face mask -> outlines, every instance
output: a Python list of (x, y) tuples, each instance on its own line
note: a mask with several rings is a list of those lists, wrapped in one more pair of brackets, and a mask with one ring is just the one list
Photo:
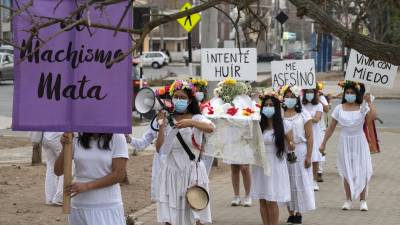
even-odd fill
[(287, 98), (284, 100), (284, 104), (290, 109), (294, 108), (295, 107), (297, 103), (297, 99), (295, 98)]
[(268, 118), (272, 118), (272, 117), (275, 113), (275, 108), (273, 107), (268, 106), (264, 106), (262, 109), (262, 113)]
[(202, 92), (196, 92), (195, 95), (197, 101), (200, 102), (204, 99), (204, 93)]
[(314, 93), (306, 93), (305, 97), (307, 101), (311, 102), (314, 98)]
[(354, 103), (356, 100), (356, 95), (354, 94), (345, 94), (345, 100), (350, 103)]
[(174, 105), (175, 111), (179, 113), (184, 113), (186, 110), (188, 106), (188, 100), (179, 99), (173, 98), (172, 100)]

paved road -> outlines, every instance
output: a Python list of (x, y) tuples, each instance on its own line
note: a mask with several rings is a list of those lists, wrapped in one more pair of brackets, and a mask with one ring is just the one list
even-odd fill
[[(335, 151), (338, 140), (339, 132), (338, 128), (334, 135), (328, 144), (327, 149), (328, 152), (324, 178), (325, 182), (320, 185), (321, 190), (316, 193), (316, 200), (317, 210), (304, 214), (303, 224), (312, 225), (400, 225), (400, 206), (399, 202), (400, 190), (397, 185), (400, 183), (400, 176), (398, 176), (400, 155), (398, 148), (398, 140), (400, 133), (400, 129), (397, 129), (393, 132), (382, 132), (382, 153), (372, 155), (374, 171), (374, 175), (371, 181), (369, 188), (368, 204), (369, 208), (369, 212), (359, 212), (359, 203), (356, 199), (354, 202), (354, 210), (350, 211), (343, 211), (340, 209), (345, 199), (340, 177), (337, 175), (336, 164), (337, 151)], [(229, 172), (215, 177), (211, 177), (210, 188), (212, 215), (214, 225), (260, 225), (262, 224), (259, 214), (257, 201), (254, 206), (249, 208), (229, 206), (232, 196), (232, 191)], [(134, 214), (144, 225), (156, 225), (156, 211), (154, 205), (150, 207)], [(287, 212), (285, 208), (281, 208), (280, 213), (280, 225), (285, 224), (287, 216)]]

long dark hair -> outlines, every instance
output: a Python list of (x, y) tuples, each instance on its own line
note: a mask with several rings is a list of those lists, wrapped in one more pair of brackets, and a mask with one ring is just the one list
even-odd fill
[(106, 150), (110, 150), (110, 142), (113, 136), (113, 134), (107, 133), (79, 133), (78, 136), (78, 144), (82, 146), (85, 149), (89, 149), (93, 146), (90, 145), (91, 140), (97, 140), (97, 147), (100, 149)]
[[(295, 108), (294, 108), (297, 113), (301, 113), (302, 111), (302, 106), (301, 102), (300, 97), (295, 97), (297, 101), (296, 106), (295, 104)], [(290, 92), (291, 93), (294, 95), (291, 91), (289, 87), (284, 93), (283, 96), (284, 96), (288, 93)], [(282, 107), (285, 110), (283, 111), (287, 111), (288, 108), (283, 102)]]
[[(283, 121), (281, 111), (281, 105), (279, 100), (274, 97), (270, 96), (265, 96), (262, 100), (261, 107), (264, 107), (265, 103), (268, 99), (271, 99), (273, 103), (275, 110), (275, 112), (272, 118), (272, 126), (274, 133), (274, 137), (275, 143), (277, 150), (276, 154), (279, 159), (283, 159), (283, 157), (285, 149), (285, 135)], [(260, 126), (263, 133), (267, 128), (268, 123), (268, 119), (262, 112), (261, 117)]]
[(363, 100), (363, 97), (362, 92), (365, 92), (365, 87), (360, 85), (360, 89), (356, 88), (356, 86), (354, 85), (347, 85), (349, 86), (345, 86), (344, 91), (343, 89), (342, 104), (348, 103), (347, 102), (347, 100), (345, 98), (345, 94), (348, 89), (352, 89), (355, 93), (356, 97), (356, 101), (354, 101), (358, 104), (362, 104)]
[(187, 112), (193, 114), (193, 115), (197, 114), (201, 114), (201, 109), (200, 111), (199, 103), (195, 97), (191, 90), (187, 89), (183, 89), (184, 92), (188, 95), (190, 103), (187, 108)]
[(307, 92), (306, 91), (305, 89), (304, 91), (304, 95), (302, 100), (302, 104), (305, 105), (309, 103), (313, 104), (311, 105), (315, 105), (319, 104), (319, 97), (318, 90), (316, 89), (312, 89), (314, 94), (314, 98), (310, 101), (307, 100), (306, 97), (305, 98)]

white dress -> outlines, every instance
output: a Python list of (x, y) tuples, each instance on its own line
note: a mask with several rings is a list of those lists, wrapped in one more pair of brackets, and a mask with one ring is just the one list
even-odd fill
[[(185, 142), (196, 156), (195, 160), (191, 161), (176, 136), (178, 129), (173, 128), (168, 125), (166, 128), (166, 135), (164, 143), (159, 152), (167, 157), (161, 162), (158, 184), (157, 215), (157, 220), (160, 224), (168, 222), (172, 225), (188, 225), (195, 224), (199, 219), (202, 224), (211, 223), (211, 213), (209, 204), (204, 210), (198, 211), (193, 211), (186, 202), (186, 192), (188, 188), (196, 184), (196, 179), (198, 176), (198, 185), (208, 190), (208, 185), (209, 181), (207, 172), (204, 164), (201, 160), (198, 164), (198, 168), (196, 171), (196, 163), (199, 156), (199, 151), (192, 145), (192, 136), (198, 144), (202, 143), (202, 132), (195, 128), (184, 128), (179, 130)], [(213, 124), (202, 115), (198, 114), (193, 116), (192, 120), (207, 122)]]
[(58, 203), (62, 205), (63, 199), (63, 176), (59, 176), (55, 175), (54, 170), (54, 164), (56, 160), (61, 152), (62, 148), (60, 141), (60, 139), (63, 133), (61, 132), (44, 132), (42, 142), (43, 150), (45, 154), (46, 158), (46, 167), (45, 190), (45, 194), (46, 204)]
[[(157, 198), (158, 190), (157, 186), (158, 180), (158, 176), (160, 165), (162, 158), (162, 157), (159, 153), (155, 152), (153, 157), (152, 166), (151, 188), (151, 200), (156, 202)], [(158, 133), (150, 128), (150, 129), (146, 130), (146, 131), (140, 139), (134, 138), (132, 139), (131, 144), (134, 148), (138, 150), (142, 150), (146, 148), (153, 143), (153, 142), (157, 137)]]
[[(321, 129), (320, 125), (320, 121), (319, 123), (312, 123), (313, 137), (313, 145), (312, 162), (318, 162), (323, 161), (322, 154), (320, 153), (319, 148), (322, 142), (322, 138), (323, 138)], [(322, 119), (323, 107), (321, 103), (319, 103), (316, 105), (314, 105), (310, 103), (303, 105), (303, 109), (307, 111), (311, 116), (313, 118), (315, 117), (317, 112), (321, 112), (321, 121)]]
[(305, 167), (304, 162), (306, 158), (307, 150), (307, 141), (305, 137), (305, 131), (304, 126), (307, 121), (311, 120), (311, 115), (306, 111), (301, 112), (293, 117), (289, 118), (284, 118), (284, 120), (288, 122), (292, 128), (293, 136), (293, 141), (295, 145), (295, 153), (297, 157), (297, 161), (294, 163), (287, 162), (288, 168), (290, 181), (291, 191), (291, 199), (288, 205), (290, 210), (301, 213), (313, 210), (315, 209), (315, 199), (313, 187), (313, 178), (312, 169), (310, 166), (307, 170)]
[(373, 173), (372, 165), (369, 147), (367, 140), (363, 131), (363, 127), (366, 116), (369, 110), (367, 105), (363, 111), (362, 109), (355, 111), (343, 111), (342, 105), (338, 105), (332, 113), (332, 118), (338, 121), (342, 128), (338, 148), (337, 168), (339, 173), (342, 178), (346, 179), (350, 187), (352, 199), (357, 199), (364, 188), (366, 188), (370, 180)]
[[(126, 225), (120, 186), (118, 183), (107, 187), (96, 189), (81, 193), (71, 199), (71, 213), (69, 216), (69, 225)], [(97, 145), (97, 141), (91, 141), (91, 149), (84, 149), (78, 142), (78, 138), (74, 138), (73, 145), (73, 157), (75, 164), (75, 178), (74, 182), (89, 182), (100, 179), (105, 176), (109, 175), (112, 171), (112, 162), (113, 158), (128, 158), (128, 150), (126, 140), (124, 134), (114, 134), (110, 142), (110, 150), (99, 149)]]
[[(264, 131), (263, 136), (265, 146), (265, 150), (269, 164), (271, 169), (271, 176), (266, 176), (262, 167), (252, 165), (252, 189), (251, 194), (253, 199), (264, 199), (268, 201), (283, 203), (289, 202), (291, 197), (289, 176), (287, 164), (286, 151), (281, 159), (276, 156), (277, 149), (275, 144), (274, 133), (273, 129)], [(285, 135), (291, 130), (288, 125), (285, 128)]]

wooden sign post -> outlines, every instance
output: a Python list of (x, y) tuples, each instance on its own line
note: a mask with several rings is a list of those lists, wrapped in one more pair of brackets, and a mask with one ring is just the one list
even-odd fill
[[(73, 133), (67, 133), (68, 140), (71, 140), (67, 142), (66, 142), (63, 147), (64, 161), (64, 187), (70, 186), (72, 182), (72, 147)], [(66, 195), (64, 191), (63, 200), (63, 213), (65, 214), (69, 214), (70, 212), (71, 195)]]

